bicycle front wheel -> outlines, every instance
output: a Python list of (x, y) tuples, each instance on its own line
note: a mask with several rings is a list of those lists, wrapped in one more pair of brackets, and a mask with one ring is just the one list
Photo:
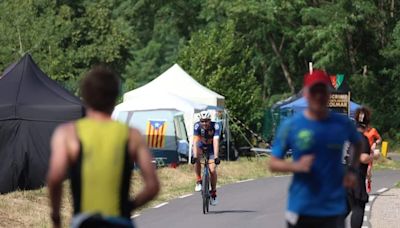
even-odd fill
[(209, 187), (209, 176), (208, 172), (205, 172), (202, 179), (202, 192), (203, 210), (203, 214), (206, 214), (209, 210), (209, 203), (210, 198)]

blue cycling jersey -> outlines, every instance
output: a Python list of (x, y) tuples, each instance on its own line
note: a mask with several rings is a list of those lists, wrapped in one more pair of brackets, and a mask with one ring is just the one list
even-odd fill
[(200, 137), (200, 141), (198, 142), (197, 147), (201, 148), (203, 147), (207, 147), (208, 151), (212, 154), (214, 153), (213, 142), (214, 137), (219, 137), (220, 135), (221, 129), (219, 123), (215, 122), (211, 122), (209, 128), (207, 129), (202, 128), (200, 122), (196, 122), (194, 126), (194, 136), (198, 136)]

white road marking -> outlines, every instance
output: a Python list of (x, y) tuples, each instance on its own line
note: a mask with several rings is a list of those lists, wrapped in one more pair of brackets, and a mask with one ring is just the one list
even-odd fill
[(379, 189), (377, 192), (377, 193), (381, 193), (387, 191), (389, 189), (387, 188), (381, 188), (383, 189)]
[(368, 219), (368, 217), (366, 216), (364, 216), (363, 221), (367, 221)]
[(367, 205), (365, 207), (365, 211), (370, 211), (371, 210), (371, 206)]
[(369, 196), (369, 202), (372, 202), (376, 197), (377, 196)]
[(235, 183), (242, 183), (252, 181), (255, 179), (247, 179), (245, 180), (238, 181)]
[(131, 216), (131, 219), (133, 219), (141, 215), (139, 214), (133, 214), (135, 215)]
[(287, 177), (292, 175), (276, 175), (278, 176), (273, 176), (278, 178), (281, 177)]
[(370, 228), (367, 226), (363, 226), (360, 228)]
[(163, 202), (165, 203), (162, 203), (153, 207), (154, 208), (156, 209), (166, 205), (169, 203), (167, 202)]
[(194, 195), (192, 194), (185, 194), (187, 195), (183, 195), (179, 197), (177, 197), (181, 199)]

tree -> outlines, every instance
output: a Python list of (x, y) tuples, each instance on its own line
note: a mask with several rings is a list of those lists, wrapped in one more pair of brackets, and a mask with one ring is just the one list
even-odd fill
[(252, 50), (245, 46), (244, 38), (236, 34), (234, 27), (234, 23), (231, 22), (223, 25), (213, 25), (209, 28), (200, 31), (194, 34), (186, 46), (181, 49), (178, 59), (178, 63), (201, 83), (226, 97), (226, 106), (233, 115), (255, 129), (260, 129), (260, 121), (262, 116), (260, 87), (258, 84), (254, 75), (255, 70), (251, 64)]
[(129, 57), (128, 51), (130, 44), (131, 30), (122, 17), (113, 18), (112, 13), (113, 6), (106, 1), (101, 1), (97, 3), (87, 2), (78, 3), (74, 1), (73, 5), (62, 4), (49, 0), (28, 1), (18, 0), (15, 1), (4, 1), (0, 3), (0, 28), (4, 31), (0, 36), (0, 40), (3, 45), (0, 49), (1, 64), (3, 68), (12, 62), (17, 60), (23, 54), (27, 52), (31, 53), (42, 69), (54, 79), (62, 83), (75, 92), (78, 88), (77, 83), (81, 75), (93, 65), (100, 63), (107, 63), (121, 73)]

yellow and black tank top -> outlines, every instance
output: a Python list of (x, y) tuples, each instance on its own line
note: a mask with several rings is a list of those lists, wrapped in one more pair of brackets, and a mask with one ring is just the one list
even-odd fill
[(114, 121), (99, 121), (87, 118), (83, 118), (76, 122), (76, 129), (78, 137), (80, 141), (80, 150), (78, 158), (71, 166), (70, 173), (72, 192), (74, 203), (74, 214), (85, 213), (99, 213), (104, 216), (119, 217), (130, 217), (129, 189), (130, 183), (132, 163), (129, 157), (128, 148), (129, 128), (121, 123)]

